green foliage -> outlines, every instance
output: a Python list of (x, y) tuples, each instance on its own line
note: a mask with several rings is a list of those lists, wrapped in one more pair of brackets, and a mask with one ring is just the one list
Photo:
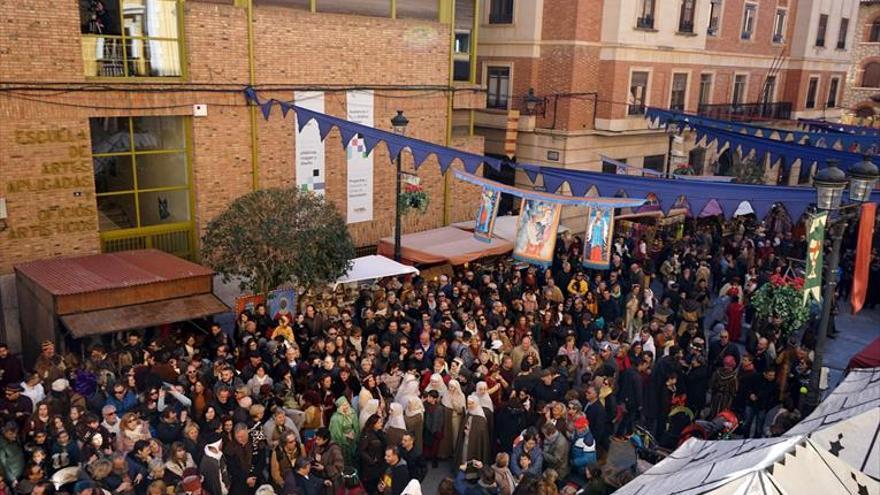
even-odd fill
[(775, 275), (771, 280), (760, 287), (750, 298), (750, 304), (755, 308), (757, 319), (766, 319), (770, 317), (777, 319), (781, 322), (782, 342), (793, 332), (798, 331), (806, 322), (809, 316), (809, 308), (803, 303), (803, 278), (789, 278)]
[(240, 277), (242, 290), (249, 289), (256, 294), (264, 294), (286, 283), (309, 287), (334, 281), (350, 269), (350, 261), (355, 255), (355, 249), (344, 219), (335, 206), (316, 194), (289, 188), (257, 190), (239, 198), (209, 223), (201, 244), (202, 261), (222, 275), (225, 281)]
[(735, 182), (745, 184), (765, 184), (765, 172), (763, 164), (763, 160), (759, 161), (753, 156), (745, 158), (741, 158), (739, 152), (731, 154), (733, 176), (735, 177)]

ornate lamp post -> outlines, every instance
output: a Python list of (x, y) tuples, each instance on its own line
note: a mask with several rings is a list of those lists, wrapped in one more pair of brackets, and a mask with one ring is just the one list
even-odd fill
[[(400, 205), (402, 165), (401, 155), (403, 151), (396, 157), (396, 184), (395, 207), (394, 255), (394, 260), (399, 262), (401, 259), (401, 212)], [(409, 122), (404, 115), (402, 110), (397, 110), (397, 113), (391, 120), (392, 129), (394, 133), (402, 136), (405, 135), (406, 128)]]

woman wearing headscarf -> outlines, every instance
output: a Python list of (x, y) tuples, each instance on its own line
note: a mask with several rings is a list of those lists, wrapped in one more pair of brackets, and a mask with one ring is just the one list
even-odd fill
[(388, 423), (385, 427), (385, 431), (388, 443), (391, 446), (399, 446), (403, 436), (407, 432), (407, 428), (404, 417), (404, 411), (403, 406), (396, 402), (390, 404)]
[(466, 415), (459, 433), (459, 439), (456, 450), (455, 459), (455, 465), (460, 465), (472, 460), (479, 460), (485, 465), (489, 465), (491, 453), (491, 446), (488, 426), (484, 410), (476, 394), (472, 394), (466, 399), (467, 409)]
[(483, 415), (486, 416), (486, 425), (489, 429), (489, 439), (495, 439), (495, 406), (492, 402), (492, 395), (489, 391), (489, 384), (485, 382), (477, 382), (477, 389), (474, 395), (480, 403), (480, 405), (483, 409)]
[(359, 424), (361, 431), (365, 428), (366, 423), (371, 416), (377, 414), (381, 416), (380, 400), (376, 399), (369, 399), (365, 403), (361, 403), (361, 406), (359, 414)]
[(424, 391), (426, 393), (432, 390), (436, 390), (438, 394), (441, 398), (447, 394), (448, 388), (444, 380), (442, 375), (438, 373), (433, 373), (431, 376), (427, 386)]
[(408, 401), (404, 419), (407, 431), (413, 434), (416, 452), (422, 453), (423, 449), (423, 437), (425, 410), (422, 400), (419, 397), (411, 396)]
[(447, 459), (453, 456), (464, 416), (466, 405), (466, 399), (462, 391), (460, 384), (457, 380), (449, 380), (447, 393), (441, 399), (441, 405), (443, 409), (444, 417), (444, 434), (438, 449), (438, 459)]
[(353, 408), (345, 397), (340, 397), (335, 401), (336, 409), (330, 421), (329, 428), (333, 442), (341, 447), (346, 463), (351, 465), (355, 457), (354, 456), (360, 430), (359, 420)]
[(400, 386), (399, 387), (395, 396), (395, 402), (406, 408), (410, 397), (419, 397), (419, 381), (418, 377), (413, 375), (414, 374), (407, 373), (404, 377)]

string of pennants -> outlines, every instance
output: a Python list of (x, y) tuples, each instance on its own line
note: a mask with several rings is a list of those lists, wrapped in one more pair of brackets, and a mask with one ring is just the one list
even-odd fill
[(861, 126), (857, 126), (810, 119), (798, 119), (798, 125), (802, 128), (822, 133), (841, 133), (861, 135), (874, 136), (880, 137), (880, 129)]
[[(734, 148), (740, 147), (744, 155), (753, 150), (759, 155), (768, 154), (772, 163), (780, 159), (784, 171), (788, 173), (794, 162), (799, 159), (807, 166), (802, 166), (802, 170), (808, 170), (814, 162), (823, 168), (828, 160), (839, 161), (841, 169), (846, 170), (850, 166), (863, 160), (863, 155), (874, 154), (880, 149), (880, 137), (834, 133), (820, 133), (769, 128), (748, 124), (717, 120), (663, 109), (649, 108), (646, 112), (646, 118), (657, 125), (666, 125), (673, 122), (695, 131), (697, 144), (707, 138), (707, 145), (717, 143), (719, 147), (729, 145)], [(848, 150), (861, 150), (861, 153), (833, 149), (837, 144)]]
[[(815, 192), (812, 188), (742, 184), (732, 184), (724, 182), (701, 181), (696, 187), (690, 187), (684, 175), (673, 178), (610, 174), (517, 163), (467, 152), (396, 134), (303, 108), (290, 103), (273, 99), (262, 101), (253, 88), (247, 88), (244, 95), (249, 102), (259, 106), (264, 117), (268, 119), (274, 106), (279, 106), (284, 116), (292, 109), (296, 114), (299, 128), (313, 120), (317, 122), (321, 139), (325, 139), (334, 127), (339, 130), (343, 143), (347, 143), (357, 134), (363, 139), (368, 153), (380, 142), (385, 142), (392, 160), (396, 158), (404, 148), (410, 149), (417, 169), (432, 154), (437, 157), (442, 174), (446, 172), (453, 161), (459, 160), (469, 174), (474, 174), (482, 163), (498, 171), (503, 164), (522, 170), (533, 184), (538, 184), (538, 176), (542, 177), (544, 192), (555, 193), (567, 182), (575, 202), (593, 201), (593, 206), (602, 206), (598, 198), (584, 198), (593, 187), (606, 199), (613, 197), (644, 198), (651, 194), (655, 195), (663, 212), (667, 212), (684, 196), (691, 211), (701, 211), (713, 198), (717, 201), (726, 217), (730, 218), (744, 199), (749, 201), (758, 218), (763, 218), (775, 204), (783, 203), (792, 219), (797, 219), (815, 199)], [(627, 164), (603, 157), (605, 163), (626, 169)], [(814, 148), (820, 152), (842, 153), (837, 151)], [(734, 137), (752, 137), (731, 132)], [(880, 198), (880, 193), (874, 193), (874, 197)], [(627, 207), (615, 204), (615, 208)]]

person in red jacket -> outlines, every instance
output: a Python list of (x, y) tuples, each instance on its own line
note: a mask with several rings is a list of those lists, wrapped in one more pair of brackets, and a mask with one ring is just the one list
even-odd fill
[(740, 338), (742, 326), (742, 322), (744, 311), (744, 305), (740, 303), (738, 295), (732, 295), (730, 302), (726, 308), (727, 328), (731, 342), (738, 342)]

